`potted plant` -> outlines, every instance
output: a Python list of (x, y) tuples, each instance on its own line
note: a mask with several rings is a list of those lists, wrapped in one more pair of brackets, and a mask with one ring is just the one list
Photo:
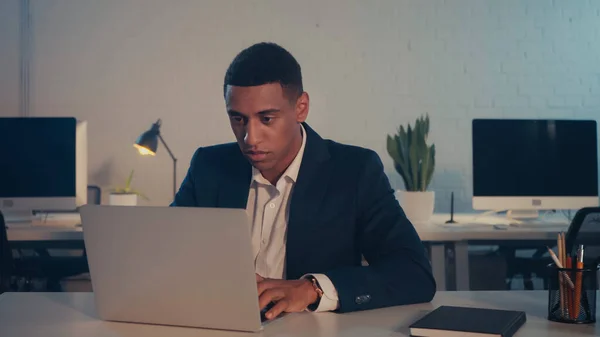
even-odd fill
[(435, 192), (427, 190), (433, 176), (435, 165), (435, 144), (428, 146), (427, 141), (429, 130), (429, 116), (420, 116), (413, 127), (409, 124), (407, 128), (400, 126), (397, 133), (393, 136), (387, 135), (387, 150), (394, 162), (395, 170), (399, 173), (403, 180), (405, 185), (405, 190), (397, 190), (396, 195), (399, 202), (410, 221), (413, 223), (427, 222), (433, 213), (434, 208)]
[(126, 181), (124, 186), (122, 187), (113, 188), (110, 193), (109, 198), (109, 204), (111, 205), (132, 206), (136, 206), (138, 201), (138, 196), (144, 198), (142, 199), (149, 200), (140, 192), (131, 188), (131, 183), (133, 178), (134, 170), (132, 170), (129, 175), (128, 179)]

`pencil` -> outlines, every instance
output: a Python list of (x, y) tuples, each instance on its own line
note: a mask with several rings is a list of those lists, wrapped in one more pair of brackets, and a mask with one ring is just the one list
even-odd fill
[[(548, 247), (547, 248), (551, 257), (555, 263), (558, 268), (565, 268), (561, 262), (559, 260), (553, 251)], [(563, 271), (562, 270), (559, 274), (563, 276), (565, 281), (569, 286), (572, 289), (574, 289), (574, 285), (570, 277)]]
[[(569, 276), (568, 272), (563, 271), (561, 272), (563, 279), (563, 286), (562, 290), (564, 294), (565, 308), (565, 318), (569, 319), (571, 314), (570, 307), (570, 295), (569, 291), (565, 285), (566, 281), (572, 289), (574, 286)], [(560, 236), (561, 252), (562, 252), (560, 260), (561, 263), (560, 268), (567, 269), (567, 257), (566, 242), (565, 233), (561, 231)]]

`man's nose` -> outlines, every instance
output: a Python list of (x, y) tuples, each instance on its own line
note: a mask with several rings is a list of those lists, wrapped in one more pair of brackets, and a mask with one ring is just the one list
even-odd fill
[(245, 144), (249, 146), (254, 146), (258, 144), (259, 140), (258, 133), (259, 135), (258, 128), (254, 126), (252, 122), (248, 122), (246, 126), (244, 140)]

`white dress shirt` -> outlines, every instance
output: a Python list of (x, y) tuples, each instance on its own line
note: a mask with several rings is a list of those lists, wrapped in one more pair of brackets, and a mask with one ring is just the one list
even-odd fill
[[(263, 177), (259, 170), (252, 168), (252, 177), (246, 209), (250, 220), (253, 252), (255, 261), (255, 272), (265, 278), (286, 279), (285, 263), (287, 228), (292, 191), (295, 185), (303, 156), (306, 142), (306, 133), (304, 128), (301, 124), (303, 138), (301, 147), (295, 158), (274, 186), (268, 180)], [(316, 278), (324, 293), (316, 311), (331, 311), (338, 308), (339, 302), (337, 291), (328, 277), (322, 274), (309, 274)]]

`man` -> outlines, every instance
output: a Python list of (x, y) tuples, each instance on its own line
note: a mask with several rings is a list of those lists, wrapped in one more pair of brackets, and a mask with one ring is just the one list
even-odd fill
[[(431, 301), (436, 287), (425, 250), (417, 234), (395, 198), (378, 155), (373, 151), (323, 139), (305, 123), (309, 109), (309, 96), (303, 89), (300, 66), (289, 52), (274, 43), (258, 43), (240, 52), (229, 66), (224, 79), (224, 96), (231, 127), (238, 142), (200, 148), (194, 153), (188, 172), (171, 206), (245, 208), (249, 214), (260, 308), (273, 304), (265, 315), (269, 320), (284, 312), (296, 312), (306, 310), (344, 312)], [(367, 260), (369, 266), (361, 266), (362, 256)]]

